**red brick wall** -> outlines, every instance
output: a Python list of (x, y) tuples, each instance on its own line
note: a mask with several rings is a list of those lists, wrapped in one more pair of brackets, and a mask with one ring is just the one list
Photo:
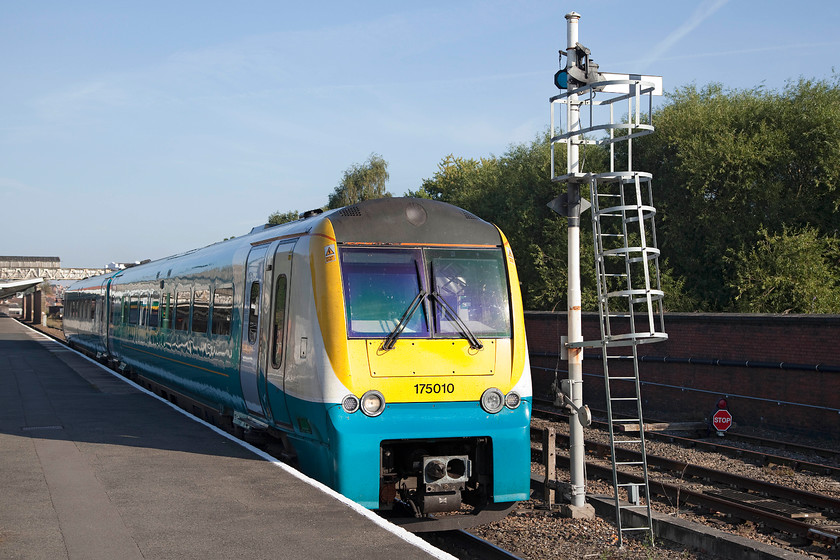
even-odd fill
[[(666, 314), (664, 325), (670, 339), (661, 343), (638, 345), (639, 356), (667, 358), (673, 363), (639, 361), (645, 417), (669, 420), (699, 421), (712, 415), (718, 398), (726, 396), (735, 422), (740, 425), (840, 437), (840, 316), (806, 315), (670, 314)], [(558, 354), (560, 335), (566, 334), (566, 313), (528, 312), (525, 318), (534, 376), (535, 394), (547, 393), (556, 367), (565, 378), (566, 363), (549, 354)], [(599, 348), (587, 349), (584, 358), (584, 401), (594, 408), (604, 409), (602, 361)], [(583, 314), (584, 340), (600, 339), (597, 314)], [(627, 363), (610, 361), (611, 374), (632, 373)], [(804, 365), (821, 365), (830, 371), (802, 370)], [(709, 360), (735, 361), (739, 364), (713, 365)], [(685, 363), (689, 357), (701, 363)]]

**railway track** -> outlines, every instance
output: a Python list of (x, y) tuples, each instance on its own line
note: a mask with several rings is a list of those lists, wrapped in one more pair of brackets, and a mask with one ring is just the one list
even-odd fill
[[(778, 511), (778, 502), (769, 501), (765, 495), (780, 497), (776, 491), (753, 486), (754, 480), (747, 477), (736, 477), (720, 483), (724, 488), (698, 490), (688, 487), (688, 481), (712, 479), (715, 475), (702, 470), (695, 470), (696, 466), (678, 462), (652, 463), (650, 454), (648, 458), (652, 470), (664, 473), (670, 472), (675, 481), (652, 481), (650, 486), (652, 494), (671, 504), (686, 503), (695, 505), (707, 511), (721, 512), (737, 519), (748, 519), (791, 535), (798, 535), (810, 541), (817, 541), (837, 548), (840, 544), (840, 526), (817, 525), (840, 514), (836, 500), (829, 498), (821, 505), (814, 502), (808, 494), (795, 491), (787, 498), (789, 511)], [(837, 467), (808, 461), (777, 456), (771, 453), (759, 452), (693, 438), (646, 431), (646, 437), (690, 448), (705, 449), (715, 453), (722, 453), (758, 464), (787, 465), (794, 469), (839, 477)], [(517, 557), (493, 544), (463, 531), (448, 531), (429, 534), (430, 542), (459, 558), (501, 558), (512, 559)], [(836, 454), (830, 450), (821, 450), (784, 442), (768, 442), (754, 438), (742, 438), (751, 440), (747, 443), (811, 455), (831, 461)], [(586, 466), (590, 477), (598, 476), (611, 480), (612, 475), (610, 466), (591, 461)], [(552, 409), (535, 406), (535, 416), (550, 412), (554, 420), (563, 415)], [(586, 447), (603, 456), (606, 446), (587, 441)], [(567, 460), (558, 455), (558, 468), (567, 467)], [(736, 439), (732, 433), (727, 433), (727, 442)], [(625, 473), (630, 480), (635, 473)], [(810, 516), (809, 509), (817, 515)]]
[[(840, 499), (788, 487), (664, 457), (648, 454), (647, 459), (649, 470), (651, 495), (661, 498), (671, 507), (688, 504), (702, 508), (708, 512), (721, 512), (737, 519), (748, 520), (790, 535), (836, 547), (840, 544)], [(612, 470), (606, 458), (610, 452), (609, 444), (586, 440), (585, 448), (598, 459), (586, 460), (587, 475), (612, 480)], [(620, 482), (644, 482), (640, 472), (622, 471), (619, 475)], [(632, 450), (620, 449), (616, 453), (622, 461), (638, 460), (640, 454)], [(566, 469), (570, 466), (568, 457), (557, 454), (557, 467)], [(532, 427), (532, 441), (543, 441), (542, 429)], [(568, 444), (568, 435), (557, 434), (558, 448)]]
[(739, 442), (755, 446), (759, 446), (801, 454), (818, 456), (828, 461), (840, 463), (840, 451), (790, 442), (736, 433), (726, 432), (726, 441)]
[(462, 560), (522, 560), (518, 556), (497, 546), (491, 542), (463, 530), (419, 533), (417, 535), (438, 548)]
[[(751, 462), (757, 465), (784, 465), (796, 471), (804, 471), (840, 478), (840, 452), (834, 450), (728, 432), (725, 437), (727, 442), (738, 442), (757, 447), (785, 450), (808, 457), (820, 457), (826, 461), (817, 463), (813, 461), (774, 454), (769, 451), (762, 451), (716, 442), (710, 442), (701, 437), (682, 436), (669, 433), (646, 430), (645, 436), (647, 440), (676, 444), (686, 448), (700, 449)], [(542, 405), (534, 407), (534, 415), (556, 420), (567, 419), (568, 415), (564, 414), (549, 406), (550, 402), (540, 399), (534, 399)], [(606, 430), (607, 422), (593, 417), (592, 426)]]

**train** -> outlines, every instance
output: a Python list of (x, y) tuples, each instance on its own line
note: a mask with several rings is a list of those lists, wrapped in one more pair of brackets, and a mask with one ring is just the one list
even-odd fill
[(447, 511), (482, 517), (508, 509), (530, 495), (530, 426), (532, 389), (520, 287), (512, 250), (500, 228), (461, 208), (435, 200), (393, 197), (365, 201), (335, 210), (305, 212), (296, 222), (255, 227), (249, 234), (75, 283), (65, 291), (64, 328), (67, 342), (128, 375), (152, 383), (171, 401), (246, 434), (259, 435), (275, 443), (288, 463), (367, 508), (420, 520)]

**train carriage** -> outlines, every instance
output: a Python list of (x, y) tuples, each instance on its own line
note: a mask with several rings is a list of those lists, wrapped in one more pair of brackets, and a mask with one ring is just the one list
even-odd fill
[(368, 508), (383, 510), (406, 508), (417, 515), (456, 510), (465, 504), (489, 510), (529, 497), (531, 384), (518, 279), (510, 246), (498, 228), (455, 206), (423, 199), (391, 198), (368, 201), (274, 227), (257, 228), (248, 235), (76, 284), (67, 291), (67, 306), (89, 299), (97, 285), (99, 324), (86, 313), (66, 323), (67, 340), (228, 418), (237, 426), (278, 436), (301, 470)]

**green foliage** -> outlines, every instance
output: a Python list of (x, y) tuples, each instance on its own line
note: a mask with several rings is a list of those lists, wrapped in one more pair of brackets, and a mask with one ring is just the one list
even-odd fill
[(386, 189), (386, 183), (389, 178), (386, 161), (379, 154), (371, 154), (366, 162), (362, 164), (356, 164), (345, 170), (343, 178), (332, 194), (329, 195), (328, 208), (333, 209), (355, 204), (365, 200), (392, 196)]
[[(391, 197), (391, 193), (387, 192), (385, 185), (389, 177), (387, 170), (388, 163), (380, 156), (376, 154), (371, 154), (366, 162), (354, 165), (346, 170), (340, 183), (329, 196), (327, 208), (332, 209), (339, 208), (366, 200), (376, 198)], [(300, 213), (296, 210), (284, 212), (275, 211), (268, 218), (268, 225), (275, 225), (298, 220)]]
[[(406, 196), (420, 196), (448, 202), (464, 208), (497, 225), (507, 236), (515, 255), (526, 308), (538, 310), (565, 310), (567, 295), (567, 258), (568, 235), (567, 218), (556, 215), (546, 204), (565, 190), (565, 185), (551, 181), (549, 136), (546, 132), (531, 142), (512, 146), (500, 157), (492, 156), (478, 160), (448, 156), (440, 163), (434, 177), (425, 180), (419, 191), (409, 192)], [(583, 310), (597, 310), (597, 294), (592, 230), (588, 212), (581, 219), (581, 296)], [(661, 278), (668, 308), (693, 308), (694, 302), (684, 289), (685, 280), (672, 273), (665, 262), (660, 262)], [(604, 172), (608, 167), (608, 150), (598, 146), (586, 146), (586, 172)], [(565, 169), (565, 150), (556, 150), (556, 170)]]
[(798, 231), (792, 231), (785, 227), (780, 235), (772, 235), (763, 227), (759, 233), (761, 237), (753, 248), (745, 251), (729, 250), (724, 260), (732, 264), (734, 272), (730, 287), (737, 292), (733, 309), (743, 312), (776, 313), (840, 313), (840, 241), (836, 238), (821, 237), (816, 229), (808, 228)]
[(283, 212), (276, 211), (269, 215), (268, 219), (267, 224), (272, 225), (278, 225), (289, 222), (295, 221), (299, 219), (299, 213), (296, 209), (291, 211)]
[[(633, 140), (633, 168), (653, 173), (654, 204), (657, 208), (656, 235), (661, 251), (659, 271), (667, 311), (715, 311), (840, 313), (840, 77), (835, 75), (829, 80), (791, 82), (782, 93), (762, 89), (726, 90), (718, 84), (685, 87), (670, 95), (668, 102), (653, 115), (655, 134)], [(549, 133), (545, 132), (528, 143), (510, 146), (503, 155), (476, 159), (448, 155), (439, 164), (436, 173), (407, 195), (452, 203), (498, 225), (508, 238), (516, 257), (526, 309), (565, 310), (567, 286), (567, 221), (545, 206), (567, 188), (551, 181)], [(339, 185), (329, 197), (329, 209), (387, 195), (387, 162), (373, 153), (366, 162), (347, 168)], [(588, 212), (581, 221), (581, 285), (583, 309), (597, 309), (591, 229)], [(584, 171), (596, 173), (608, 170), (608, 148), (588, 145), (583, 148)], [(557, 150), (556, 170), (565, 169), (565, 150)], [(273, 213), (277, 220), (297, 219), (297, 212)], [(624, 161), (626, 144), (617, 144), (617, 161)]]
[[(433, 177), (424, 181), (419, 191), (409, 192), (409, 196), (421, 196), (448, 202), (465, 209), (497, 225), (508, 238), (515, 255), (526, 307), (530, 309), (564, 309), (566, 296), (566, 221), (548, 208), (546, 204), (560, 193), (560, 186), (550, 180), (550, 145), (547, 133), (540, 135), (531, 142), (512, 146), (501, 157), (493, 156), (476, 160), (449, 155), (443, 159)], [(592, 270), (594, 259), (588, 252), (581, 257), (589, 255), (590, 261), (581, 265), (583, 270)], [(591, 242), (581, 246), (591, 247)]]
[[(654, 113), (655, 133), (633, 141), (633, 168), (653, 172), (654, 203), (657, 208), (657, 238), (661, 251), (660, 278), (667, 310), (836, 312), (839, 275), (835, 240), (840, 229), (840, 80), (836, 74), (831, 80), (791, 82), (782, 93), (762, 89), (728, 90), (717, 84), (685, 87), (670, 95), (668, 103)], [(529, 144), (511, 146), (503, 156), (475, 159), (447, 156), (419, 190), (408, 194), (451, 202), (497, 224), (508, 236), (518, 260), (526, 307), (532, 309), (563, 309), (566, 296), (566, 221), (544, 206), (565, 188), (550, 181), (550, 146), (545, 134)], [(583, 309), (595, 309), (594, 259), (591, 251), (592, 235), (584, 215), (580, 234)], [(586, 146), (586, 172), (605, 171), (608, 153), (600, 146)], [(619, 144), (617, 159), (622, 162), (625, 144)]]
[(840, 228), (837, 190), (840, 177), (840, 82), (836, 74), (831, 81), (801, 81), (789, 84), (782, 94), (758, 89), (726, 91), (716, 83), (699, 90), (691, 85), (671, 94), (669, 103), (654, 114), (655, 133), (634, 142), (635, 168), (653, 172), (658, 236), (661, 251), (673, 266), (675, 275), (686, 279), (690, 297), (701, 310), (720, 311), (741, 307), (744, 294), (738, 291), (731, 249), (753, 247), (762, 237), (762, 230), (774, 236), (788, 228), (814, 227), (821, 236), (833, 236)]

